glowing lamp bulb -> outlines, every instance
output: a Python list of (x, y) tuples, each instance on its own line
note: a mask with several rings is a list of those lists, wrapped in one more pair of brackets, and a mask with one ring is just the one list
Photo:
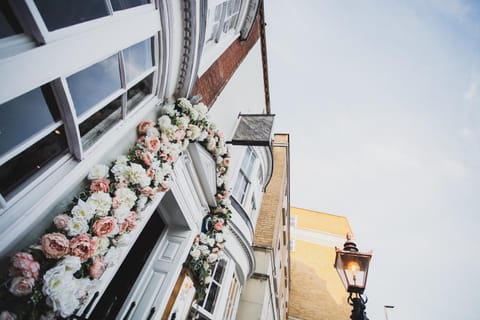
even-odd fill
[(354, 275), (355, 275), (360, 271), (360, 267), (358, 263), (359, 262), (354, 261), (350, 261), (347, 266), (348, 270)]

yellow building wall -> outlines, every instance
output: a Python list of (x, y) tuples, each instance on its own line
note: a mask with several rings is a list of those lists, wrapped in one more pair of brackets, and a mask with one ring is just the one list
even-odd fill
[[(351, 308), (347, 302), (348, 295), (333, 265), (335, 260), (335, 247), (295, 239), (295, 250), (290, 252), (291, 260), (291, 284), (290, 293), (289, 316), (293, 319), (318, 320), (346, 320), (350, 318)], [(336, 234), (340, 240), (351, 230), (347, 218), (298, 208), (291, 208), (291, 216), (297, 215), (297, 229), (315, 230), (321, 233), (329, 235)], [(294, 236), (294, 229), (292, 229), (292, 240)]]

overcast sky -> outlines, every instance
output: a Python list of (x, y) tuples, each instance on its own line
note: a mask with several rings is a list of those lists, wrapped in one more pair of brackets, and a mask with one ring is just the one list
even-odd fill
[(479, 227), (480, 217), (480, 1), (443, 0), (301, 1), (276, 0), (265, 2), (272, 111), (277, 114), (275, 132), (291, 132), (291, 203), (295, 206), (342, 215), (349, 218), (360, 250), (374, 250), (366, 293), (369, 297), (367, 312), (371, 320), (384, 320), (383, 305), (395, 305), (389, 312), (389, 320), (440, 320), (445, 319), (478, 320), (478, 304), (480, 281)]

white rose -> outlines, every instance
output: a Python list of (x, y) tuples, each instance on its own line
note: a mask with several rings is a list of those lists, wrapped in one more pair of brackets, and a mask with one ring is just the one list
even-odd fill
[(171, 120), (169, 116), (167, 115), (162, 115), (158, 120), (158, 124), (160, 128), (161, 131), (164, 132), (168, 131), (171, 127)]
[(146, 132), (146, 135), (150, 137), (159, 137), (160, 135), (160, 134), (157, 128), (153, 127), (149, 127)]
[(96, 214), (100, 216), (104, 216), (108, 214), (108, 212), (110, 209), (112, 204), (112, 200), (109, 194), (108, 193), (100, 192), (94, 192), (87, 200), (87, 204), (91, 205), (96, 210)]
[(57, 266), (61, 266), (64, 267), (65, 272), (75, 273), (77, 271), (81, 268), (81, 260), (79, 257), (75, 256), (67, 255), (59, 262)]
[(94, 239), (96, 242), (97, 243), (96, 252), (97, 255), (104, 255), (108, 250), (110, 245), (110, 241), (109, 238), (105, 237), (100, 238), (96, 237), (94, 237)]
[(129, 233), (124, 233), (116, 239), (116, 246), (119, 247), (125, 247), (129, 246), (131, 238), (131, 237)]
[(67, 226), (69, 236), (76, 236), (88, 232), (89, 228), (88, 222), (82, 217), (77, 216), (70, 219)]
[(123, 221), (124, 223), (125, 218), (127, 218), (130, 213), (130, 208), (124, 205), (119, 205), (121, 206), (116, 209), (115, 208), (113, 215), (117, 220), (117, 221), (120, 225)]
[(109, 168), (105, 165), (95, 165), (90, 171), (87, 178), (90, 180), (103, 179), (108, 177)]
[(94, 216), (95, 212), (95, 208), (94, 208), (89, 204), (79, 199), (77, 205), (72, 208), (71, 213), (74, 217), (78, 217), (82, 218), (87, 221), (88, 221)]
[(215, 237), (215, 241), (221, 243), (224, 241), (223, 235), (220, 233), (216, 233)]
[(144, 196), (140, 196), (136, 204), (137, 211), (141, 211), (145, 208), (146, 204), (148, 201), (148, 197)]
[(198, 138), (199, 141), (204, 141), (208, 136), (208, 132), (206, 130), (202, 130)]
[(209, 248), (205, 245), (201, 245), (199, 246), (198, 247), (198, 248), (200, 251), (202, 255), (208, 255), (210, 252)]
[(207, 244), (208, 242), (209, 237), (204, 233), (201, 233), (200, 236), (200, 242), (204, 244)]
[(64, 289), (69, 286), (72, 279), (72, 273), (66, 271), (64, 265), (59, 265), (50, 269), (44, 274), (43, 278), (44, 282), (42, 290), (45, 295), (50, 296), (55, 296), (61, 294)]
[(207, 276), (204, 281), (205, 281), (205, 284), (209, 284), (212, 280), (212, 277), (211, 276)]
[(112, 247), (114, 248), (110, 248), (104, 259), (104, 263), (106, 267), (111, 267), (118, 264), (121, 260), (123, 254), (123, 250), (119, 247)]
[(208, 256), (207, 260), (209, 263), (213, 263), (213, 262), (217, 261), (218, 257), (218, 255), (213, 253), (212, 253)]
[(198, 260), (198, 257), (199, 259), (201, 253), (200, 250), (196, 249), (193, 249), (190, 253), (190, 254), (194, 260)]
[(207, 242), (210, 247), (213, 247), (215, 244), (215, 239), (211, 238), (208, 238)]
[(168, 104), (170, 105), (165, 105), (160, 108), (160, 114), (164, 115), (168, 115), (172, 116), (175, 115), (174, 105), (172, 104)]
[(208, 109), (203, 103), (199, 103), (193, 106), (193, 108), (203, 117), (208, 113)]
[(176, 120), (176, 125), (181, 129), (186, 129), (188, 126), (190, 122), (190, 118), (189, 120), (188, 116), (181, 116), (183, 117), (178, 117)]

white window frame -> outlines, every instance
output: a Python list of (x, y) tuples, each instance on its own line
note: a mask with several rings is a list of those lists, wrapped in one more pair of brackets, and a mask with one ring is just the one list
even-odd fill
[[(21, 21), (26, 33), (33, 33), (38, 37), (37, 41), (45, 44), (32, 50), (27, 50), (21, 55), (11, 56), (8, 64), (0, 64), (0, 73), (5, 77), (14, 73), (18, 79), (23, 79), (28, 81), (8, 81), (0, 93), (0, 104), (9, 101), (43, 85), (51, 85), (61, 116), (61, 120), (49, 126), (12, 149), (0, 159), (0, 164), (3, 164), (17, 155), (63, 124), (67, 138), (67, 144), (71, 155), (64, 155), (50, 161), (43, 171), (31, 176), (15, 190), (7, 195), (0, 194), (0, 214), (26, 195), (37, 185), (51, 174), (53, 170), (73, 156), (78, 160), (84, 159), (105, 139), (105, 135), (97, 139), (87, 151), (83, 149), (79, 131), (80, 124), (90, 116), (104, 107), (112, 100), (123, 95), (121, 120), (135, 114), (157, 95), (158, 74), (160, 70), (159, 55), (159, 38), (161, 34), (160, 22), (146, 23), (152, 19), (158, 20), (159, 13), (154, 1), (147, 4), (120, 11), (110, 11), (111, 15), (49, 32), (32, 0), (24, 0), (26, 13), (13, 7), (16, 18)], [(127, 84), (122, 68), (120, 74), (122, 81), (121, 89), (88, 110), (81, 118), (77, 118), (66, 80), (66, 77), (117, 53), (120, 65), (123, 69), (122, 50), (142, 41), (152, 38), (152, 66)], [(151, 74), (152, 81), (152, 91), (141, 99), (127, 116), (128, 103), (127, 96), (129, 90)], [(133, 34), (112, 37), (118, 26), (126, 26), (133, 24), (139, 29)], [(109, 43), (93, 53), (88, 43), (95, 43), (108, 37)], [(31, 69), (41, 61), (55, 60), (47, 69), (40, 66), (38, 73), (32, 74)], [(0, 47), (13, 38), (26, 38), (26, 34), (21, 34), (5, 38), (0, 40)], [(107, 129), (111, 131), (122, 125), (122, 120)], [(62, 58), (72, 54), (75, 51), (75, 61)], [(91, 32), (87, 34), (83, 31), (95, 29), (95, 33)], [(31, 42), (27, 47), (33, 47)]]
[[(238, 17), (234, 28), (229, 29), (227, 33), (222, 32), (225, 22), (226, 12), (229, 1), (236, 1), (234, 0), (208, 0), (207, 8), (207, 12), (210, 10), (215, 10), (216, 6), (223, 5), (222, 9), (219, 28), (215, 40), (210, 42), (205, 36), (205, 41), (203, 49), (201, 62), (198, 71), (198, 75), (201, 76), (220, 56), (240, 35), (240, 31), (246, 14), (248, 1), (240, 0), (240, 5), (238, 13)], [(207, 17), (206, 30), (211, 30), (210, 22)]]
[[(254, 180), (257, 175), (258, 165), (259, 165), (258, 156), (255, 151), (252, 147), (248, 146), (246, 149), (241, 161), (240, 166), (234, 186), (233, 185), (232, 195), (243, 208), (246, 209), (250, 207), (251, 203), (247, 202), (252, 198), (252, 191)], [(236, 188), (239, 184), (240, 179), (246, 181), (246, 185), (243, 191)], [(244, 168), (244, 164), (247, 164), (250, 172), (246, 172), (246, 168)]]

